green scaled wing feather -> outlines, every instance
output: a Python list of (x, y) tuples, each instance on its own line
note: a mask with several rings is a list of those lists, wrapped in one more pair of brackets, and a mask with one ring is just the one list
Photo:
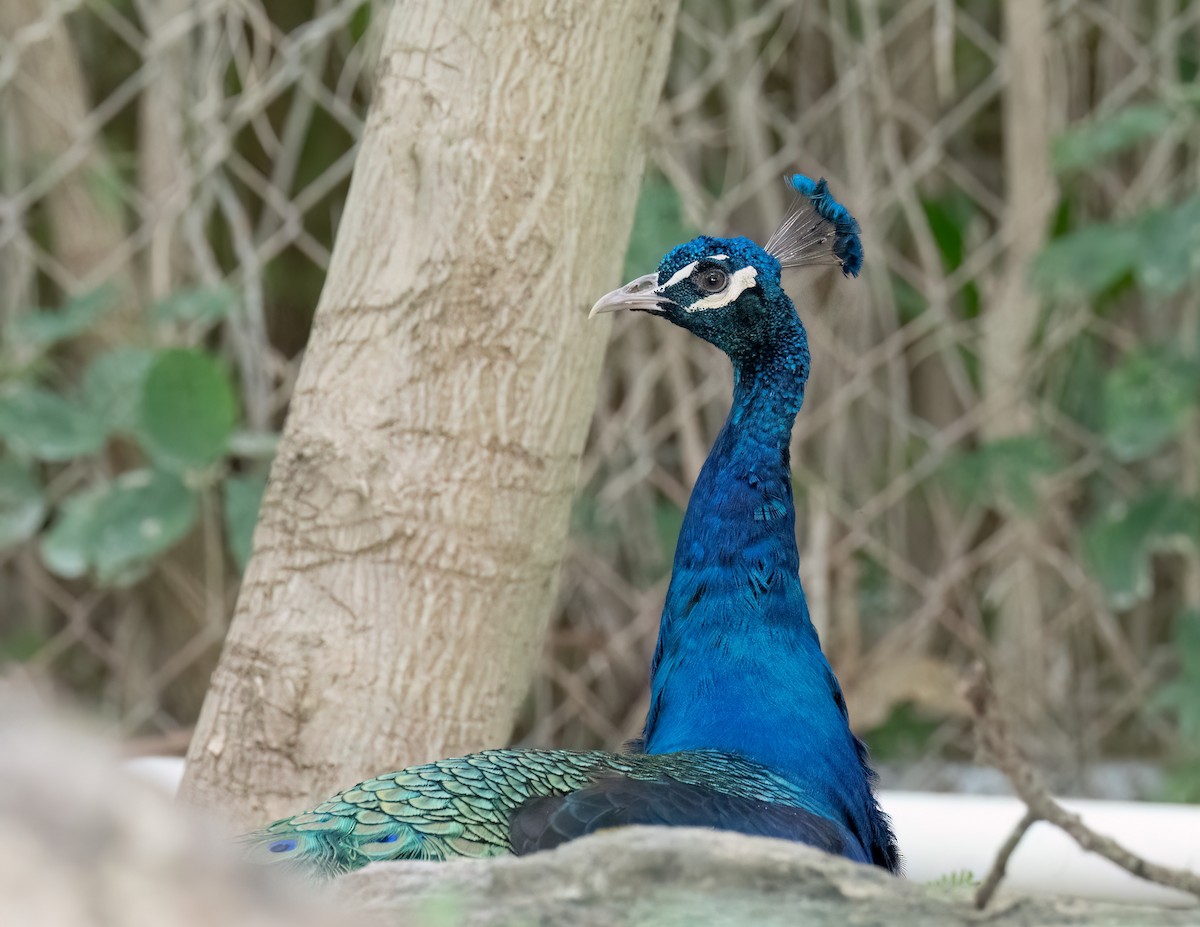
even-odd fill
[(587, 784), (605, 764), (605, 754), (558, 751), (493, 750), (398, 771), (365, 781), (338, 794), (305, 813), (277, 821), (248, 838), (257, 853), (267, 854), (272, 862), (292, 862), (329, 876), (350, 870), (374, 861), (397, 859), (442, 860), (458, 857), (479, 858), (510, 853), (508, 822), (513, 811), (531, 798), (570, 792)]
[(645, 781), (671, 781), (697, 785), (718, 782), (725, 793), (782, 804), (803, 805), (803, 798), (790, 785), (755, 764), (710, 751), (650, 756), (555, 750), (491, 750), (394, 772), (364, 781), (304, 813), (277, 821), (246, 838), (253, 855), (265, 862), (285, 863), (319, 875), (332, 876), (381, 860), (444, 860), (456, 858), (481, 858), (512, 853), (510, 826), (514, 813), (532, 799), (574, 793), (605, 775)]

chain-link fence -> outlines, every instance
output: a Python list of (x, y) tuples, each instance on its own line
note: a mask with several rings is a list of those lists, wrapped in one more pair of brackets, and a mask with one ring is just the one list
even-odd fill
[[(1035, 749), (1059, 767), (1081, 768), (1101, 754), (1183, 755), (1166, 685), (1187, 657), (1184, 612), (1200, 605), (1197, 329), (1197, 99), (1190, 89), (1200, 62), (1200, 3), (1062, 0), (854, 2), (684, 2), (629, 261), (631, 274), (652, 269), (664, 249), (700, 230), (767, 236), (787, 205), (780, 177), (792, 169), (825, 176), (864, 225), (868, 271), (857, 283), (807, 271), (790, 282), (813, 342), (814, 376), (793, 446), (804, 578), (815, 621), (847, 691), (853, 719), (884, 754), (962, 755), (971, 745), (956, 687), (964, 661), (986, 652)], [(235, 371), (243, 420), (179, 537), (146, 567), (105, 570), (103, 552), (81, 553), (42, 525), (65, 522), (72, 496), (129, 468), (138, 450), (110, 440), (101, 451), (46, 456), (35, 473), (10, 465), (7, 513), (14, 540), (0, 551), (2, 647), (25, 666), (100, 700), (127, 734), (184, 736), (197, 710), (236, 593), (236, 528), (222, 502), (257, 472), (281, 417), (327, 262), (370, 88), (373, 45), (386, 4), (330, 0), (5, 1), (0, 12), (0, 98), (3, 108), (0, 317), (6, 322), (106, 283), (117, 306), (46, 353), (7, 354), (5, 374), (69, 391), (113, 345), (200, 346), (221, 352)], [(645, 710), (646, 674), (683, 504), (729, 401), (726, 362), (697, 340), (643, 318), (615, 326), (564, 574), (562, 603), (521, 731), (526, 740), (576, 746), (613, 744), (635, 733)]]
[[(50, 385), (86, 406), (95, 360), (121, 345), (217, 348), (233, 365), (249, 450), (225, 461), (233, 471), (256, 472), (253, 460), (270, 452), (268, 436), (281, 420), (328, 260), (365, 113), (372, 61), (373, 20), (383, 7), (361, 2), (259, 3), (180, 0), (61, 2), (15, 0), (0, 9), (0, 91), (3, 95), (3, 318), (12, 333), (19, 316), (104, 286), (110, 308), (56, 354)], [(175, 732), (194, 718), (228, 621), (238, 576), (222, 544), (218, 493), (205, 491), (184, 540), (134, 576), (105, 575), (96, 562), (64, 564), (49, 533), (3, 552), (5, 636), (9, 656), (95, 698), (131, 733)], [(63, 522), (71, 499), (134, 465), (140, 450), (118, 439), (103, 450), (50, 464), (44, 504)], [(28, 357), (18, 356), (12, 376), (28, 370)]]

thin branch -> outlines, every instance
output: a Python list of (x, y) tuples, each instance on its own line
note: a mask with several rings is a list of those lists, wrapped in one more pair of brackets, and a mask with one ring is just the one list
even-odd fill
[[(1031, 824), (1039, 820), (1050, 823), (1064, 831), (1083, 849), (1101, 856), (1139, 878), (1200, 897), (1200, 875), (1190, 871), (1163, 866), (1146, 860), (1112, 840), (1091, 830), (1078, 815), (1066, 809), (1053, 799), (1015, 743), (1002, 716), (984, 667), (978, 663), (971, 670), (964, 688), (964, 695), (975, 717), (978, 748), (983, 755), (1006, 775), (1020, 799), (1026, 804)], [(991, 881), (997, 867), (1001, 870), (996, 882), (1003, 874), (1003, 867), (1021, 835), (1015, 832), (1010, 838), (1013, 848), (1005, 844), (987, 882)], [(982, 887), (976, 901), (981, 907), (987, 900)]]
[(1027, 811), (1012, 831), (1000, 849), (985, 880), (976, 893), (974, 901), (976, 908), (980, 910), (984, 909), (996, 891), (1005, 874), (1009, 859), (1030, 827), (1038, 821), (1038, 817), (1031, 811)]

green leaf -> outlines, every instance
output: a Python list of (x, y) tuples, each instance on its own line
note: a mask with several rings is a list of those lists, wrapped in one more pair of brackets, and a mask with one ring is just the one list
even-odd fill
[(90, 411), (41, 388), (20, 385), (0, 395), (0, 436), (16, 454), (48, 461), (64, 461), (95, 453), (102, 447), (107, 436), (106, 424)]
[(42, 523), (47, 509), (46, 499), (41, 486), (27, 467), (12, 458), (0, 458), (0, 551), (19, 544), (33, 536)]
[(921, 202), (930, 230), (941, 253), (944, 265), (947, 270), (955, 269), (961, 265), (969, 253), (968, 237), (971, 227), (979, 221), (980, 211), (973, 199), (958, 187), (949, 187), (935, 197), (922, 198)]
[(925, 296), (898, 274), (892, 273), (890, 277), (893, 285), (893, 291), (897, 309), (901, 321), (906, 324), (915, 319), (928, 309), (928, 302)]
[(218, 286), (192, 288), (179, 290), (169, 295), (155, 304), (151, 311), (151, 318), (157, 322), (173, 322), (213, 324), (228, 316), (236, 302), (236, 296), (228, 286)]
[(162, 352), (149, 371), (144, 382), (139, 412), (139, 435), (146, 450), (163, 467), (179, 472), (210, 466), (225, 452), (237, 418), (237, 404), (234, 389), (223, 367), (212, 357), (197, 351), (177, 349)]
[(1172, 295), (1184, 288), (1200, 273), (1200, 196), (1194, 196), (1174, 208), (1149, 212), (1135, 222), (1139, 245), (1134, 266), (1137, 282), (1150, 294), (1164, 297)]
[(952, 490), (966, 501), (978, 504), (987, 504), (1002, 500), (1010, 502), (1023, 511), (1030, 512), (1036, 509), (1038, 501), (1035, 485), (1036, 478), (1055, 473), (1063, 467), (1063, 461), (1056, 447), (1045, 436), (1027, 435), (1002, 439), (985, 444), (973, 451), (951, 457), (944, 466), (942, 474)]
[(1180, 615), (1176, 623), (1173, 644), (1174, 653), (1179, 662), (1179, 672), (1175, 678), (1160, 689), (1155, 699), (1158, 704), (1171, 710), (1177, 715), (1182, 739), (1193, 748), (1200, 746), (1200, 611), (1192, 610)]
[[(950, 188), (935, 198), (924, 198), (922, 202), (929, 230), (932, 234), (941, 255), (943, 266), (947, 272), (955, 270), (962, 265), (969, 251), (968, 237), (979, 220), (979, 209), (972, 199), (959, 188)], [(974, 280), (967, 280), (959, 291), (963, 314), (969, 318), (977, 317), (979, 311), (980, 297), (978, 286)]]
[(353, 13), (348, 23), (348, 29), (353, 41), (357, 43), (365, 36), (372, 22), (372, 4), (363, 2)]
[(1114, 608), (1127, 609), (1149, 596), (1153, 590), (1150, 561), (1153, 554), (1168, 550), (1193, 547), (1200, 539), (1200, 501), (1181, 496), (1170, 488), (1158, 487), (1149, 489), (1131, 504), (1117, 504), (1084, 527), (1081, 537), (1084, 553)]
[(113, 288), (106, 286), (72, 297), (58, 310), (38, 310), (22, 313), (14, 319), (10, 331), (13, 339), (43, 351), (62, 341), (88, 330), (103, 314), (112, 309), (115, 303)]
[(872, 755), (883, 761), (910, 759), (926, 755), (931, 742), (942, 723), (942, 719), (925, 717), (919, 709), (910, 702), (905, 701), (894, 705), (885, 721), (865, 734)]
[(689, 240), (697, 233), (683, 218), (680, 197), (673, 185), (656, 172), (648, 172), (643, 180), (636, 209), (634, 223), (625, 259), (625, 279), (632, 279), (655, 270), (664, 254), (678, 242)]
[(1169, 347), (1147, 347), (1132, 352), (1105, 378), (1103, 392), (1104, 420), (1104, 439), (1115, 457), (1125, 462), (1141, 459), (1151, 455), (1180, 431), (1190, 414), (1200, 389), (1200, 365)]
[(1200, 758), (1194, 745), (1188, 745), (1181, 751), (1182, 755), (1174, 759), (1166, 768), (1160, 793), (1154, 800), (1175, 804), (1200, 804)]
[(641, 557), (633, 570), (634, 578), (640, 588), (644, 588), (648, 585), (666, 576), (669, 572), (683, 522), (683, 512), (673, 501), (661, 500), (654, 504), (653, 522), (658, 541), (657, 555)]
[(198, 510), (197, 498), (175, 475), (158, 471), (141, 470), (124, 474), (114, 482), (101, 499), (94, 512), (93, 547), (91, 551), (91, 561), (99, 583), (112, 585), (125, 584), (155, 557), (167, 550), (186, 535), (196, 521)]
[(48, 531), (43, 535), (40, 546), (41, 559), (48, 570), (63, 578), (74, 579), (84, 576), (89, 568), (94, 541), (95, 510), (106, 492), (106, 487), (86, 489), (67, 497), (61, 502), (57, 517)]
[(185, 536), (195, 522), (198, 512), (197, 498), (174, 474), (140, 469), (123, 475), (114, 482), (82, 491), (64, 500), (59, 517), (43, 539), (41, 551), (43, 561), (52, 572), (68, 578), (79, 578), (91, 570), (102, 585), (121, 585), (137, 578), (155, 557), (168, 549)]
[(1033, 283), (1048, 295), (1062, 297), (1089, 297), (1105, 292), (1133, 270), (1140, 246), (1138, 229), (1121, 225), (1095, 224), (1051, 241), (1036, 258), (1033, 269)]
[(231, 552), (238, 566), (244, 570), (252, 552), (252, 540), (267, 479), (266, 473), (230, 477), (224, 481), (223, 506), (227, 540)]
[(1109, 289), (1127, 275), (1133, 275), (1138, 285), (1152, 295), (1169, 297), (1189, 284), (1200, 272), (1200, 196), (1194, 196), (1175, 207), (1147, 212), (1124, 222), (1093, 224), (1050, 242), (1034, 262), (1033, 277), (1034, 284), (1051, 296), (1096, 296)]
[(1097, 433), (1102, 432), (1105, 414), (1104, 403), (1095, 401), (1097, 396), (1102, 396), (1104, 379), (1107, 375), (1106, 365), (1107, 343), (1102, 345), (1095, 333), (1083, 332), (1072, 340), (1063, 353), (1062, 360), (1050, 367), (1047, 388), (1048, 394), (1057, 399), (1063, 413), (1087, 430)]
[(1132, 105), (1073, 129), (1056, 140), (1052, 147), (1052, 158), (1055, 169), (1062, 172), (1087, 168), (1142, 141), (1160, 135), (1179, 117), (1175, 107), (1159, 103)]
[(35, 657), (51, 639), (52, 635), (40, 627), (30, 627), (36, 623), (28, 616), (22, 617), (5, 616), (7, 625), (0, 637), (0, 663), (25, 662)]
[[(1180, 616), (1176, 624), (1173, 644), (1183, 667), (1195, 676), (1196, 682), (1200, 686), (1200, 610), (1193, 609)], [(1196, 707), (1200, 711), (1200, 698), (1196, 702)]]
[(81, 390), (83, 403), (96, 415), (102, 418), (113, 431), (134, 431), (138, 422), (138, 412), (146, 377), (157, 355), (152, 350), (133, 347), (124, 347), (96, 356), (84, 373)]

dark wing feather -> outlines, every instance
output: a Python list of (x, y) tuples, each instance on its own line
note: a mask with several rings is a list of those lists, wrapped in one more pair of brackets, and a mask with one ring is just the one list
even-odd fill
[(539, 797), (519, 806), (510, 820), (510, 837), (513, 850), (518, 856), (553, 847), (598, 830), (620, 826), (649, 825), (705, 827), (798, 841), (835, 854), (866, 862), (866, 855), (851, 834), (838, 823), (800, 808), (730, 795), (705, 787), (681, 783), (673, 780), (647, 781), (615, 776), (606, 776), (570, 794)]

